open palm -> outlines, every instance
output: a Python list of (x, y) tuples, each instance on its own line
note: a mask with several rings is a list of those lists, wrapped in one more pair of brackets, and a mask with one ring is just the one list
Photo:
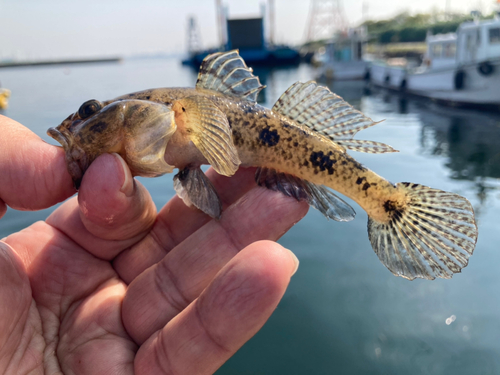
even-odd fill
[[(276, 240), (306, 213), (307, 205), (255, 186), (252, 170), (241, 170), (232, 179), (209, 173), (225, 207), (221, 221), (215, 221), (198, 211), (187, 207), (176, 196), (158, 213), (146, 189), (132, 178), (126, 165), (118, 156), (106, 154), (98, 158), (85, 174), (79, 194), (63, 203), (45, 222), (39, 222), (0, 241), (0, 373), (13, 374), (36, 373), (63, 374), (211, 374), (218, 368), (261, 328), (280, 300), (297, 265), (296, 258), (279, 244), (259, 239)], [(5, 211), (5, 205), (18, 209), (38, 209), (50, 206), (72, 195), (71, 179), (66, 171), (62, 150), (46, 144), (24, 127), (0, 115), (0, 217)]]

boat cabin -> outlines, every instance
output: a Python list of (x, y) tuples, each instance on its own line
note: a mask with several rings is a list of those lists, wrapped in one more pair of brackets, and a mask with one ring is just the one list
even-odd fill
[(457, 31), (457, 45), (458, 47), (457, 62), (463, 64), (487, 61), (493, 59), (500, 58), (500, 19), (496, 18), (486, 21), (474, 21), (461, 24)]
[(460, 25), (456, 33), (441, 34), (435, 35), (428, 35), (426, 39), (427, 49), (424, 59), (424, 64), (433, 69), (438, 69), (459, 65), (484, 62), (494, 59), (500, 58), (500, 19), (496, 18), (491, 20), (467, 22)]
[(453, 66), (456, 64), (457, 36), (455, 33), (444, 34), (432, 35), (428, 34), (426, 39), (427, 49), (424, 60), (425, 64), (432, 69), (438, 69)]
[(326, 44), (326, 50), (327, 58), (331, 61), (342, 62), (361, 61), (363, 58), (364, 48), (367, 41), (367, 31), (366, 27), (362, 26), (361, 27), (351, 28), (346, 32), (339, 33), (336, 37)]

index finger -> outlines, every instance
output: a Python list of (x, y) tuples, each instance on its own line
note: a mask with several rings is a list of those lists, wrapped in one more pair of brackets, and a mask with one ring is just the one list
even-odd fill
[(6, 205), (18, 210), (37, 210), (46, 208), (62, 201), (75, 193), (71, 178), (67, 171), (64, 152), (61, 148), (53, 146), (45, 142), (34, 133), (16, 121), (0, 115), (0, 218), (6, 211)]

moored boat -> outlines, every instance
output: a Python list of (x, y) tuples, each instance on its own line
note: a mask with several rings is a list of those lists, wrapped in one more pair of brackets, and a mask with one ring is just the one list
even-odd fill
[(370, 80), (374, 85), (384, 87), (430, 98), (446, 104), (468, 106), (486, 106), (500, 111), (500, 22), (498, 18), (488, 20), (467, 22), (460, 25), (456, 33), (428, 35), (426, 40), (427, 48), (422, 64), (417, 67), (412, 67), (402, 64), (398, 66), (379, 62), (373, 62), (370, 71)]
[(323, 49), (314, 57), (320, 65), (316, 75), (318, 79), (351, 80), (359, 80), (364, 79), (367, 74), (369, 63), (363, 59), (364, 52), (364, 48), (367, 41), (367, 34), (366, 27), (351, 28), (345, 33), (340, 33), (327, 43)]

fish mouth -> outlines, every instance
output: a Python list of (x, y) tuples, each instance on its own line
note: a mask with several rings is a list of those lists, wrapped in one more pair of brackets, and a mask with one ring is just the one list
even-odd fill
[(74, 187), (78, 190), (80, 186), (84, 172), (87, 167), (82, 167), (82, 163), (86, 162), (85, 154), (79, 148), (75, 148), (74, 144), (70, 142), (70, 138), (62, 132), (55, 128), (49, 128), (46, 133), (61, 144), (64, 150), (67, 164), (67, 169), (74, 183)]
[(67, 137), (65, 135), (55, 128), (50, 128), (47, 130), (47, 134), (54, 139), (60, 143), (65, 150), (67, 149), (69, 145)]

